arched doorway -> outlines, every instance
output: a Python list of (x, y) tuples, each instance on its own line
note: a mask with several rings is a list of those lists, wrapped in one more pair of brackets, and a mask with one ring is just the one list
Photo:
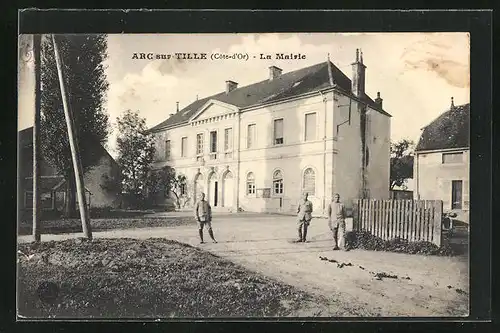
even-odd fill
[(215, 172), (214, 172), (210, 174), (208, 184), (208, 194), (207, 192), (208, 200), (209, 202), (212, 207), (218, 207), (219, 203), (218, 192), (218, 185), (217, 176)]
[(233, 207), (234, 185), (232, 172), (228, 171), (224, 174), (223, 181), (223, 195), (222, 206), (228, 208), (229, 208)]
[(194, 198), (193, 202), (195, 202), (199, 200), (199, 196), (201, 192), (204, 192), (204, 186), (203, 181), (204, 183), (204, 178), (202, 174), (200, 173), (196, 175), (194, 181)]

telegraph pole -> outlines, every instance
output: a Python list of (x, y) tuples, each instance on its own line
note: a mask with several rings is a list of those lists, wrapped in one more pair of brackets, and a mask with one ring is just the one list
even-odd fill
[(41, 101), (41, 61), (40, 57), (41, 51), (41, 34), (33, 34), (33, 41), (34, 68), (35, 78), (35, 109), (33, 131), (33, 202), (32, 217), (33, 221), (32, 231), (35, 242), (40, 242), (41, 238), (40, 227), (41, 210), (40, 203), (40, 190), (39, 186), (40, 182), (40, 123)]
[(76, 185), (77, 195), (83, 232), (88, 239), (92, 240), (92, 235), (89, 216), (87, 210), (86, 199), (84, 191), (85, 191), (83, 177), (83, 172), (80, 159), (79, 152), (75, 138), (74, 131), (74, 125), (72, 115), (69, 108), (65, 86), (60, 55), (55, 35), (52, 35), (52, 39), (54, 50), (60, 86), (64, 112), (68, 131), (68, 135), (70, 146)]

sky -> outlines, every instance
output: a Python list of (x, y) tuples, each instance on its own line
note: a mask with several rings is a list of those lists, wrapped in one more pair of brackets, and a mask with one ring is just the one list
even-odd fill
[[(128, 109), (138, 111), (146, 120), (148, 126), (153, 126), (163, 121), (176, 110), (176, 101), (183, 108), (195, 100), (223, 91), (226, 79), (238, 82), (239, 87), (267, 79), (269, 66), (274, 65), (280, 67), (284, 73), (326, 61), (327, 57), (351, 79), (352, 75), (351, 64), (354, 60), (356, 49), (361, 48), (366, 69), (366, 93), (373, 98), (380, 92), (385, 110), (393, 116), (391, 123), (391, 140), (407, 138), (418, 142), (420, 129), (449, 108), (452, 96), (456, 105), (468, 103), (470, 94), (469, 35), (465, 33), (289, 33), (281, 34), (116, 34), (108, 36), (108, 55), (106, 72), (109, 84), (106, 108), (112, 125), (116, 125), (116, 118)], [(34, 105), (34, 78), (31, 56), (21, 57), (28, 66), (20, 66), (19, 76), (18, 115), (18, 130), (32, 126)], [(239, 53), (250, 55), (248, 60), (174, 60), (162, 60), (134, 59), (134, 53), (151, 53), (158, 54), (189, 53), (193, 52), (210, 54), (221, 53), (228, 54)], [(275, 52), (305, 55), (305, 59), (291, 60), (277, 60), (274, 56)], [(108, 140), (107, 148), (112, 155), (116, 155), (115, 146), (116, 130)], [(259, 60), (261, 53), (274, 55), (271, 60)]]

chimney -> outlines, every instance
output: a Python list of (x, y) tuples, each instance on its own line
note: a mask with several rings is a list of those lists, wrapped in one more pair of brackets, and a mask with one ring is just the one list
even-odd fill
[(179, 102), (176, 102), (176, 113), (180, 112), (179, 111)]
[(451, 96), (451, 101), (450, 110), (451, 110), (455, 109), (454, 100), (453, 96), (452, 98)]
[(379, 105), (380, 107), (381, 108), (382, 108), (382, 104), (383, 100), (380, 96), (380, 92), (377, 92), (377, 98), (375, 99), (375, 103)]
[(238, 84), (239, 83), (229, 80), (227, 80), (226, 83), (226, 94), (227, 94), (237, 88)]
[(363, 63), (363, 54), (360, 55), (360, 49), (356, 49), (356, 59), (354, 63), (352, 63), (353, 74), (352, 77), (352, 92), (356, 97), (360, 97), (364, 94), (365, 90), (365, 71), (366, 67)]
[(170, 117), (171, 117), (175, 114), (170, 113), (169, 116)]
[(269, 69), (269, 80), (272, 81), (274, 79), (278, 78), (282, 73), (282, 69), (279, 68), (275, 66), (270, 66)]

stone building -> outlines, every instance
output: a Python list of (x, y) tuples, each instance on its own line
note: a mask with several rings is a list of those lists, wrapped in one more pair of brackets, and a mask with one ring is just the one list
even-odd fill
[[(84, 176), (85, 191), (87, 198), (87, 203), (92, 208), (116, 208), (120, 206), (121, 200), (120, 193), (109, 189), (105, 186), (107, 181), (120, 179), (120, 169), (117, 163), (104, 147), (98, 146), (98, 152), (101, 156), (99, 162), (90, 170)], [(31, 212), (32, 207), (33, 169), (33, 127), (29, 127), (19, 132), (18, 137), (19, 150), (18, 157), (18, 207), (20, 213)], [(62, 211), (65, 205), (66, 191), (66, 183), (62, 175), (44, 159), (42, 155), (40, 166), (40, 173), (41, 205), (44, 210), (49, 210)]]
[(339, 70), (330, 60), (287, 73), (272, 65), (265, 80), (240, 88), (237, 82), (227, 80), (225, 91), (196, 101), (172, 114), (164, 121), (149, 130), (155, 136), (157, 152), (155, 168), (170, 166), (187, 178), (187, 186), (181, 191), (191, 205), (202, 190), (216, 211), (295, 212), (301, 193), (308, 192), (317, 216), (323, 214), (334, 193), (338, 192), (347, 203), (356, 198), (365, 197), (385, 199), (389, 198), (390, 115), (383, 110), (380, 93), (374, 101), (365, 92), (365, 68), (362, 54), (356, 49), (356, 58), (352, 65), (352, 80)]
[(469, 168), (470, 144), (469, 135), (470, 113), (470, 104), (455, 106), (452, 99), (450, 109), (442, 114), (423, 129), (422, 133), (416, 148), (414, 160), (414, 198), (425, 200), (443, 200), (443, 211), (453, 211), (457, 213), (459, 219), (467, 223), (469, 222)]

